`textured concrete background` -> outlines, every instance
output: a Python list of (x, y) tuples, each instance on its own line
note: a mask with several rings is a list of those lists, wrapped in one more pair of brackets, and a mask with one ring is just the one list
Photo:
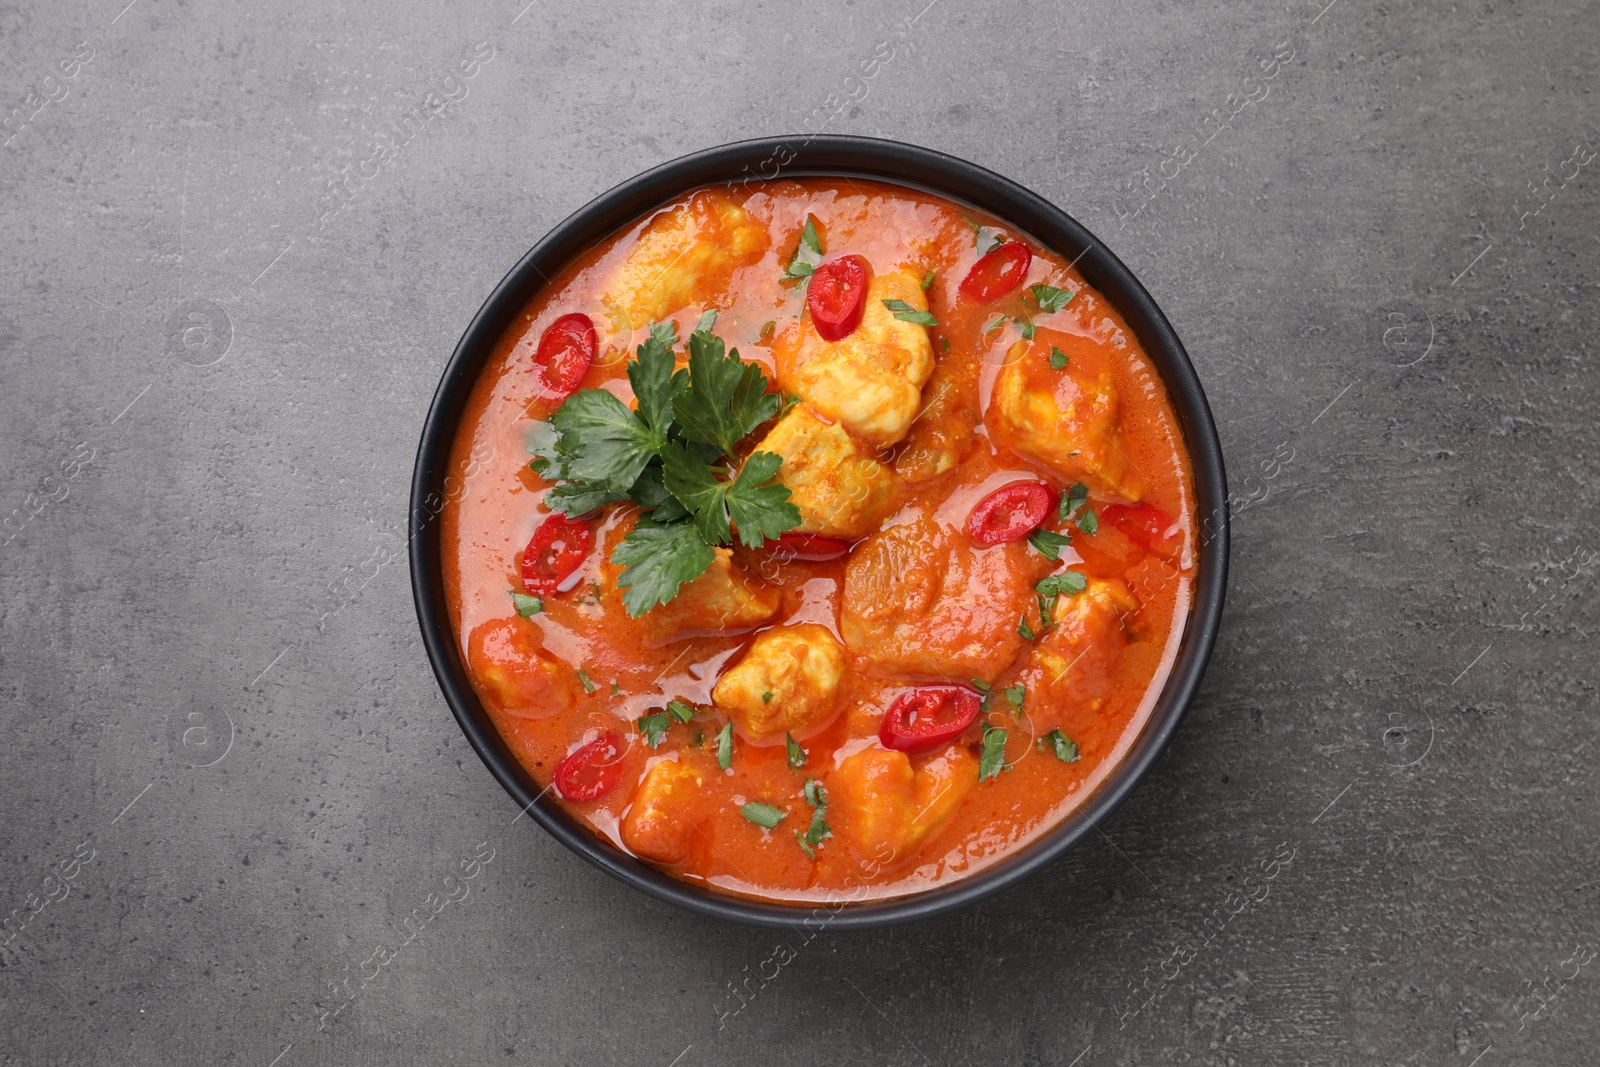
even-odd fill
[[(734, 3), (727, 0), (350, 4), (66, 0), (0, 7), (0, 220), (0, 1064), (711, 1063), (1428, 1064), (1592, 1063), (1600, 1025), (1600, 856), (1596, 855), (1597, 387), (1594, 371), (1600, 177), (1595, 8), (1577, 0), (1234, 3)], [(1200, 700), (1147, 782), (1087, 845), (1032, 881), (954, 917), (876, 934), (806, 938), (717, 925), (660, 905), (590, 869), (517, 814), (450, 719), (421, 651), (402, 554), (406, 495), (420, 423), (445, 358), (490, 287), (545, 230), (616, 181), (684, 152), (748, 136), (824, 129), (898, 137), (985, 163), (1050, 197), (1102, 236), (1145, 281), (1185, 339), (1212, 398), (1237, 490), (1234, 568), (1224, 628)], [(373, 153), (431, 92), (442, 105), (400, 149)]]

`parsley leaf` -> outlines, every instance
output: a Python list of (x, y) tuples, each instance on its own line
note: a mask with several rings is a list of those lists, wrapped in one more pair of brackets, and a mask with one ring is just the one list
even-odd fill
[(673, 718), (680, 722), (687, 723), (694, 717), (695, 710), (682, 700), (672, 700), (668, 705), (666, 710)]
[(904, 300), (896, 299), (885, 299), (880, 302), (892, 312), (895, 319), (931, 327), (940, 325), (930, 311), (918, 309)]
[(1022, 711), (1026, 692), (1025, 684), (1020, 683), (1007, 687), (1004, 691), (1006, 697), (1016, 710)]
[(823, 249), (814, 224), (814, 218), (808, 214), (794, 255), (785, 269), (785, 276), (792, 278), (801, 278), (810, 276), (820, 262)]
[(638, 477), (648, 462), (665, 444), (665, 430), (647, 425), (612, 393), (602, 389), (583, 389), (568, 398), (550, 420), (562, 437), (558, 444), (560, 477), (570, 481), (596, 483), (595, 487), (624, 492)]
[(783, 459), (771, 452), (757, 451), (748, 458), (733, 482), (718, 481), (706, 465), (693, 457), (682, 446), (672, 442), (664, 450), (666, 488), (690, 509), (696, 529), (708, 544), (726, 543), (731, 537), (730, 520), (738, 527), (740, 541), (752, 549), (798, 525), (802, 519), (798, 510), (789, 500), (790, 490), (781, 484), (771, 483)]
[(971, 683), (975, 689), (982, 693), (987, 694), (992, 692), (992, 686), (984, 680), (975, 677), (971, 679)]
[(1005, 747), (1008, 736), (1008, 730), (985, 725), (982, 736), (980, 762), (980, 782), (995, 778), (999, 773), (1012, 766), (1004, 761)]
[(733, 748), (733, 725), (730, 720), (718, 733), (716, 739), (716, 755), (719, 768), (725, 770), (731, 767)]
[(1052, 575), (1040, 580), (1034, 588), (1041, 595), (1053, 597), (1062, 594), (1075, 595), (1086, 590), (1086, 578), (1081, 572), (1069, 571), (1058, 575)]
[[(638, 416), (653, 430), (664, 437), (673, 420), (673, 401), (689, 389), (689, 377), (686, 371), (676, 370), (673, 349), (676, 339), (676, 325), (669, 323), (652, 325), (650, 338), (636, 349), (636, 358), (627, 364), (627, 374), (638, 403)], [(713, 309), (705, 312), (701, 319), (699, 331), (709, 329), (708, 319), (714, 321), (717, 312)]]
[(820, 808), (814, 811), (807, 829), (804, 835), (796, 834), (797, 839), (808, 856), (814, 858), (815, 854), (813, 850), (824, 839), (832, 836), (831, 829), (825, 820), (824, 810)]
[(767, 392), (767, 380), (759, 365), (740, 360), (736, 349), (725, 355), (723, 340), (708, 333), (695, 332), (689, 339), (689, 391), (674, 397), (673, 407), (687, 440), (713, 445), (729, 458), (735, 458), (735, 448), (739, 441), (777, 414), (781, 401), (778, 396)]
[(1052, 313), (1060, 311), (1076, 296), (1076, 292), (1057, 288), (1044, 283), (1037, 283), (1028, 288), (1042, 311)]
[(1005, 315), (1001, 315), (984, 327), (983, 333), (986, 335), (990, 334), (1002, 327), (1006, 323)]
[(1041, 627), (1046, 629), (1053, 625), (1052, 609), (1054, 601), (1054, 598), (1047, 599), (1045, 595), (1039, 593), (1036, 598), (1040, 609), (1041, 621)]
[(775, 828), (788, 814), (780, 808), (758, 802), (748, 802), (741, 805), (740, 812), (750, 822), (767, 829)]
[[(1020, 619), (1017, 633), (1026, 640), (1031, 641), (1035, 639), (1036, 635), (1029, 624), (1025, 612)], [(1010, 695), (1008, 690), (1006, 695)]]
[(814, 808), (823, 809), (827, 808), (827, 799), (823, 786), (814, 778), (808, 778), (803, 788), (803, 794), (806, 802)]
[(644, 517), (624, 538), (612, 553), (612, 561), (623, 569), (616, 582), (623, 591), (623, 603), (629, 614), (636, 617), (658, 604), (665, 603), (675, 597), (681, 585), (698, 577), (709, 568), (716, 555), (692, 524), (679, 522), (661, 523)]
[(1059, 521), (1065, 523), (1076, 509), (1084, 504), (1087, 500), (1088, 490), (1085, 484), (1080, 482), (1073, 485), (1068, 490), (1060, 499), (1058, 514)]
[(798, 830), (795, 834), (796, 841), (809, 858), (815, 859), (816, 855), (815, 850), (807, 841), (805, 837)]
[(1034, 339), (1036, 327), (1031, 320), (1018, 318), (1014, 320), (1018, 326), (1023, 339), (1030, 340)]
[(1068, 738), (1057, 728), (1045, 735), (1043, 739), (1054, 753), (1061, 762), (1076, 762), (1079, 758), (1079, 749), (1075, 742)]
[(586, 670), (580, 667), (576, 672), (579, 679), (585, 690), (586, 694), (592, 694), (598, 687), (591, 679)]
[(806, 753), (795, 740), (790, 732), (785, 734), (786, 747), (786, 755), (788, 766), (792, 769), (798, 769), (804, 766), (806, 761)]
[(1029, 543), (1038, 551), (1052, 561), (1059, 561), (1061, 548), (1071, 544), (1071, 536), (1040, 528), (1028, 536)]
[(508, 590), (518, 615), (526, 618), (539, 613), (543, 610), (543, 604), (541, 598), (521, 593), (515, 590)]
[(1077, 520), (1077, 525), (1082, 532), (1088, 535), (1092, 535), (1097, 532), (1098, 524), (1098, 520), (1093, 510), (1086, 508)]
[(936, 277), (936, 271), (930, 269), (920, 283), (920, 287), (923, 291), (927, 291), (932, 285)]
[(637, 721), (637, 727), (640, 734), (647, 745), (652, 748), (658, 748), (664, 739), (667, 730), (671, 724), (671, 717), (666, 711), (641, 716)]
[(1069, 362), (1069, 357), (1056, 346), (1052, 345), (1048, 360), (1052, 369), (1060, 370), (1065, 368)]

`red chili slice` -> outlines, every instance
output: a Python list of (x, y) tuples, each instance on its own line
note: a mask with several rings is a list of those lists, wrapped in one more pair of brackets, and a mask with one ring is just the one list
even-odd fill
[(618, 784), (622, 770), (622, 745), (618, 737), (610, 732), (605, 732), (599, 738), (583, 745), (569, 754), (558, 764), (554, 774), (554, 784), (563, 799), (579, 801), (593, 800), (608, 792)]
[(1031, 249), (1019, 242), (1008, 242), (995, 248), (977, 260), (959, 286), (959, 294), (982, 303), (991, 303), (1020, 286), (1026, 277), (1032, 260)]
[(908, 690), (895, 699), (886, 713), (880, 728), (879, 741), (886, 748), (909, 753), (924, 751), (952, 740), (964, 733), (977, 719), (981, 708), (981, 700), (977, 693), (959, 686), (934, 686)]
[(527, 593), (536, 596), (546, 596), (557, 592), (561, 584), (581, 565), (592, 549), (594, 535), (586, 522), (560, 514), (553, 514), (541, 523), (522, 554), (520, 566), (522, 581)]
[(967, 527), (970, 538), (979, 545), (990, 546), (1017, 540), (1027, 536), (1043, 522), (1051, 507), (1054, 495), (1049, 486), (1038, 482), (1010, 484), (990, 494), (978, 503), (969, 516)]
[(1147, 548), (1159, 548), (1176, 537), (1175, 521), (1163, 511), (1146, 504), (1125, 505), (1114, 504), (1101, 508), (1098, 518), (1101, 522), (1110, 524), (1123, 532), (1127, 536)]
[(544, 332), (534, 358), (547, 394), (553, 398), (564, 398), (575, 391), (595, 358), (597, 350), (597, 335), (590, 317), (579, 312), (559, 317)]
[(773, 552), (785, 560), (823, 561), (838, 558), (850, 550), (851, 542), (842, 539), (815, 534), (796, 532), (788, 532), (779, 537)]
[(848, 255), (820, 266), (813, 272), (808, 286), (807, 303), (816, 332), (826, 341), (838, 341), (852, 333), (861, 321), (870, 275), (870, 267), (860, 255)]

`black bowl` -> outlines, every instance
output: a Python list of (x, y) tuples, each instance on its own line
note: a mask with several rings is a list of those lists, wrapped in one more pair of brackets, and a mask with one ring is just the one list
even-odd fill
[[(704, 916), (761, 926), (824, 925), (839, 929), (882, 927), (954, 911), (1020, 881), (1061, 856), (1118, 806), (1150, 768), (1176, 728), (1197, 690), (1219, 627), (1228, 563), (1228, 509), (1224, 465), (1215, 426), (1195, 371), (1171, 325), (1133, 274), (1083, 226), (1036, 194), (982, 167), (929, 149), (878, 139), (841, 136), (754, 139), (694, 153), (634, 177), (594, 200), (557, 226), (513, 268), (478, 311), (446, 367), (423, 429), (413, 480), (409, 525), (412, 584), (424, 643), (446, 699), (468, 739), (496, 779), (538, 823), (576, 853), (631, 886)], [(1172, 397), (1191, 457), (1201, 518), (1198, 567), (1190, 616), (1176, 661), (1159, 700), (1135, 743), (1096, 791), (1060, 824), (1014, 855), (945, 887), (887, 900), (806, 905), (766, 903), (734, 897), (676, 879), (618, 850), (562, 812), (507, 749), (472, 688), (447, 615), (436, 517), (449, 491), (447, 460), (464, 404), (494, 345), (534, 292), (571, 259), (638, 216), (696, 186), (754, 181), (781, 176), (860, 176), (922, 189), (981, 208), (1020, 228), (1076, 265), (1087, 281), (1120, 311), (1157, 367)]]

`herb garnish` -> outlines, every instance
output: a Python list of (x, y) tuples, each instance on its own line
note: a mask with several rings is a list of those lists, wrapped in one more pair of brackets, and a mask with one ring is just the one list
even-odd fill
[(804, 833), (796, 832), (795, 837), (802, 850), (811, 858), (815, 859), (815, 848), (824, 839), (832, 836), (831, 829), (825, 821), (825, 814), (827, 799), (822, 787), (814, 778), (808, 778), (803, 789), (803, 794), (807, 803), (815, 809), (807, 829)]
[(1036, 328), (1033, 322), (1027, 319), (1018, 318), (1014, 320), (1018, 326), (1023, 339), (1030, 340), (1034, 338)]
[(1073, 484), (1061, 498), (1058, 508), (1058, 518), (1061, 523), (1067, 522), (1073, 512), (1086, 502), (1088, 493), (1087, 486), (1080, 482)]
[(1036, 635), (1029, 624), (1024, 611), (1020, 619), (1017, 632), (1024, 639), (1030, 641), (1034, 640)]
[(1071, 535), (1066, 535), (1045, 529), (1040, 527), (1028, 536), (1029, 543), (1044, 556), (1053, 561), (1060, 561), (1060, 549), (1071, 544)]
[(521, 593), (514, 590), (508, 590), (518, 615), (526, 618), (539, 613), (543, 610), (542, 598)]
[(644, 513), (612, 554), (612, 562), (623, 568), (617, 580), (628, 613), (634, 617), (675, 597), (681, 585), (701, 575), (714, 561), (713, 546), (731, 544), (735, 525), (742, 545), (753, 549), (800, 524), (800, 515), (786, 486), (772, 482), (783, 460), (772, 452), (753, 452), (735, 473), (737, 443), (780, 412), (781, 397), (767, 391), (768, 381), (758, 364), (744, 361), (710, 332), (716, 312), (708, 310), (688, 340), (688, 370), (674, 369), (675, 325), (657, 323), (626, 368), (637, 402), (636, 412), (607, 390), (594, 388), (574, 392), (554, 414), (535, 444), (533, 467), (543, 477), (560, 482), (544, 500), (552, 510), (576, 516), (611, 502), (633, 500)]
[(1076, 762), (1079, 758), (1079, 749), (1075, 742), (1068, 738), (1057, 728), (1045, 735), (1043, 739), (1053, 751), (1057, 758), (1063, 762)]
[(980, 782), (994, 778), (1005, 769), (1009, 769), (1011, 765), (1004, 761), (1005, 746), (1008, 736), (1008, 730), (985, 725), (982, 736), (980, 762)]
[(1086, 576), (1073, 570), (1061, 574), (1048, 576), (1035, 584), (1035, 591), (1042, 595), (1053, 597), (1063, 594), (1075, 595), (1084, 591), (1087, 583)]
[(666, 710), (676, 720), (683, 723), (687, 723), (694, 717), (695, 709), (682, 700), (675, 699), (669, 703)]
[(1053, 313), (1061, 310), (1078, 294), (1074, 291), (1056, 288), (1044, 283), (1037, 283), (1028, 288), (1042, 312)]
[(785, 269), (784, 273), (787, 278), (804, 278), (813, 274), (816, 266), (820, 263), (823, 250), (812, 216), (808, 214), (794, 255)]
[(1004, 691), (1005, 695), (1014, 708), (1021, 712), (1026, 693), (1026, 686), (1020, 682), (1008, 687)]
[(641, 736), (647, 745), (653, 749), (658, 748), (664, 739), (672, 718), (665, 710), (640, 717), (637, 721), (637, 727)]
[(988, 694), (992, 692), (992, 686), (984, 680), (975, 677), (971, 679), (971, 683), (980, 693)]
[(808, 778), (803, 787), (803, 794), (806, 802), (814, 808), (825, 809), (827, 805), (827, 799), (823, 786), (814, 778)]
[(586, 670), (580, 667), (576, 670), (577, 675), (587, 694), (591, 694), (595, 692), (598, 687), (591, 679)]
[(1069, 357), (1056, 346), (1052, 345), (1048, 359), (1051, 367), (1056, 370), (1060, 370), (1065, 368), (1069, 362)]
[(1000, 315), (983, 329), (983, 334), (986, 336), (1003, 326), (1006, 320), (1004, 315)]
[(1087, 535), (1093, 535), (1098, 529), (1098, 520), (1093, 510), (1086, 508), (1077, 519), (1078, 528)]
[[(975, 235), (975, 245), (980, 256), (988, 253), (1004, 244), (1005, 240), (997, 229), (986, 226), (978, 226)], [(985, 246), (986, 240), (989, 244)]]
[(904, 300), (896, 299), (885, 299), (880, 302), (892, 312), (895, 319), (931, 327), (940, 325), (931, 312), (918, 309)]
[(719, 769), (728, 770), (731, 766), (733, 750), (733, 725), (730, 720), (718, 733), (716, 739), (716, 756)]
[(785, 734), (786, 747), (786, 755), (788, 766), (792, 769), (798, 769), (804, 766), (806, 761), (806, 753), (789, 732)]
[(775, 828), (788, 814), (784, 811), (777, 807), (758, 802), (749, 802), (741, 805), (740, 812), (748, 821), (767, 829)]
[(930, 269), (920, 283), (920, 287), (923, 291), (927, 291), (932, 285), (936, 277), (936, 271)]

